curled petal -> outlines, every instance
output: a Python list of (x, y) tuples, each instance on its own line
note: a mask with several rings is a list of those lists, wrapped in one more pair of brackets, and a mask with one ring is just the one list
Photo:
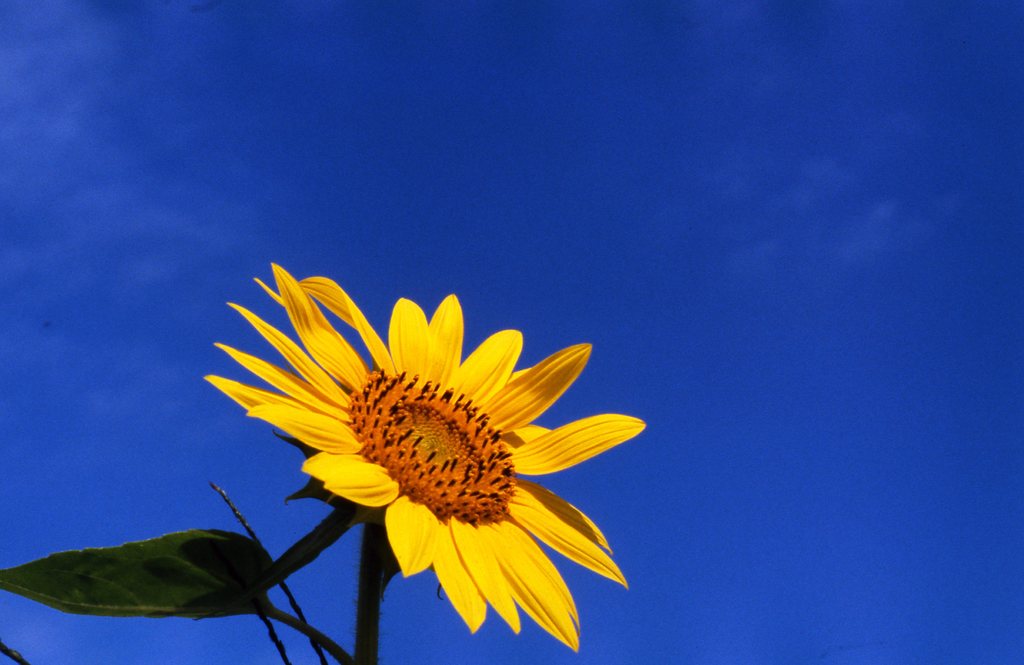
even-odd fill
[(363, 314), (348, 295), (335, 281), (322, 277), (312, 277), (301, 280), (300, 284), (303, 289), (326, 307), (335, 315), (354, 328), (360, 335), (378, 368), (389, 373), (395, 373), (395, 367), (386, 346)]
[(340, 455), (328, 453), (320, 453), (306, 460), (302, 468), (304, 472), (323, 481), (327, 490), (361, 505), (373, 507), (385, 506), (398, 498), (399, 486), (382, 467), (368, 462), (358, 455)]
[(305, 293), (291, 275), (275, 264), (273, 268), (277, 282), (287, 313), (301, 340), (315, 360), (350, 391), (362, 385), (367, 375), (367, 368), (364, 361), (326, 319), (309, 295)]
[(229, 303), (231, 307), (244, 316), (270, 344), (276, 348), (281, 354), (309, 384), (311, 390), (322, 400), (335, 403), (343, 406), (348, 404), (348, 397), (322, 368), (315, 364), (302, 349), (285, 335), (245, 308), (235, 304)]
[[(338, 405), (324, 400), (322, 395), (301, 378), (288, 371), (254, 356), (237, 350), (222, 344), (214, 344), (217, 348), (221, 349), (241, 365), (257, 376), (294, 399), (315, 410), (332, 415), (345, 413)], [(345, 399), (344, 407), (348, 405), (348, 397), (344, 395)]]

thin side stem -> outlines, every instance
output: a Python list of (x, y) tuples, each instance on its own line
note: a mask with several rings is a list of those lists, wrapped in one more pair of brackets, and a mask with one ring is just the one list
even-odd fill
[(30, 665), (28, 661), (23, 658), (20, 653), (12, 649), (0, 641), (0, 653), (9, 658), (20, 665)]
[(266, 616), (282, 623), (300, 632), (318, 644), (339, 663), (343, 665), (355, 665), (355, 661), (345, 650), (323, 633), (306, 623), (272, 605), (268, 605), (263, 608)]
[(252, 603), (256, 610), (258, 616), (268, 630), (268, 635), (278, 652), (284, 665), (292, 665), (287, 655), (285, 646), (277, 634), (273, 624), (268, 617), (258, 601), (254, 600)]
[(356, 624), (355, 665), (377, 665), (378, 661), (380, 606), (383, 586), (383, 562), (380, 555), (381, 548), (384, 544), (385, 531), (383, 526), (366, 522), (363, 528), (359, 577)]
[[(224, 501), (232, 512), (237, 521), (241, 524), (253, 541), (263, 549), (262, 543), (247, 520), (223, 489), (214, 483), (210, 482), (211, 487)], [(298, 603), (287, 584), (282, 580), (278, 585), (287, 597), (290, 606), (300, 621), (307, 622), (306, 618)], [(276, 638), (272, 625), (267, 622), (271, 637), (281, 654), (283, 660), (287, 663), (287, 658), (283, 646)], [(310, 643), (318, 657), (321, 665), (327, 665), (326, 659), (319, 645), (311, 639)]]

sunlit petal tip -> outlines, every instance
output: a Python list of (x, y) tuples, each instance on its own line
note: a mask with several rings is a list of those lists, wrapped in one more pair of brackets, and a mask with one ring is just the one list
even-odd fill
[(591, 344), (578, 344), (563, 349), (546, 358), (536, 365), (515, 377), (489, 400), (486, 407), (494, 425), (502, 430), (512, 430), (530, 423), (539, 416), (565, 392), (582, 371), (589, 357)]
[[(226, 378), (211, 374), (203, 377), (205, 381), (206, 381), (236, 401), (239, 401), (232, 395), (231, 386), (234, 382)], [(250, 405), (239, 402), (244, 408), (249, 408)]]
[(461, 311), (461, 305), (458, 298), (456, 294), (448, 294), (442, 301), (439, 306), (437, 311), (441, 311), (445, 307), (458, 307)]
[(233, 358), (234, 358), (238, 355), (248, 355), (243, 352), (235, 348), (223, 343), (215, 342), (214, 347), (224, 352)]
[(493, 334), (477, 347), (452, 373), (452, 387), (458, 392), (472, 396), (475, 403), (485, 408), (492, 396), (507, 384), (523, 347), (523, 334), (516, 330), (503, 330)]
[(279, 265), (275, 263), (271, 263), (272, 271), (274, 275), (276, 280), (281, 281), (282, 279), (286, 279), (293, 283), (297, 284), (297, 281), (289, 272)]
[(582, 534), (595, 544), (601, 547), (611, 554), (611, 549), (606, 538), (594, 522), (581, 511), (574, 506), (543, 486), (524, 478), (519, 478), (517, 482), (517, 496), (526, 491), (537, 501), (543, 504), (546, 509), (557, 516), (562, 521), (570, 525), (574, 529)]
[(284, 306), (284, 302), (280, 295), (266, 284), (263, 280), (257, 277), (253, 279), (266, 293), (280, 305)]
[(603, 414), (572, 422), (550, 431), (514, 448), (512, 452), (517, 471), (527, 475), (540, 475), (558, 472), (591, 458), (638, 435), (646, 427), (644, 422), (631, 416), (616, 414)]
[(520, 491), (513, 499), (510, 509), (514, 520), (526, 531), (553, 549), (576, 563), (627, 587), (625, 578), (621, 571), (608, 555), (584, 533), (550, 510), (540, 501), (527, 491)]
[(247, 410), (262, 404), (273, 404), (297, 406), (301, 404), (291, 397), (252, 386), (236, 381), (213, 375), (207, 375), (205, 380)]
[(228, 306), (240, 314), (251, 324), (257, 327), (257, 325), (253, 320), (259, 318), (249, 309), (237, 303), (229, 302)]
[(405, 298), (400, 298), (395, 304), (389, 326), (389, 346), (396, 371), (420, 376), (425, 379), (430, 378), (436, 381), (437, 377), (428, 377), (429, 366), (429, 339), (428, 324), (423, 310), (414, 302)]
[(464, 332), (463, 314), (458, 299), (453, 295), (449, 295), (440, 303), (428, 324), (429, 342), (429, 378), (448, 387), (453, 373), (460, 366)]
[(495, 532), (498, 538), (499, 546), (495, 551), (511, 592), (519, 606), (548, 632), (571, 648), (577, 651), (579, 644), (579, 620), (574, 601), (558, 571), (532, 538), (517, 524), (507, 521), (497, 525)]
[(481, 593), (495, 610), (517, 634), (521, 628), (521, 623), (509, 585), (499, 566), (493, 530), (490, 525), (473, 526), (453, 519), (450, 526), (459, 555)]
[[(232, 305), (257, 331), (308, 383), (311, 391), (321, 400), (343, 406), (347, 405), (349, 401), (348, 395), (323, 368), (311, 359), (310, 354), (279, 330), (245, 308), (237, 305)], [(289, 317), (296, 323), (294, 313), (289, 308)], [(302, 330), (300, 326), (300, 337), (303, 337)]]
[(486, 616), (487, 603), (458, 554), (451, 528), (442, 526), (438, 535), (433, 567), (440, 583), (453, 606), (465, 622), (472, 633), (476, 632), (482, 624)]

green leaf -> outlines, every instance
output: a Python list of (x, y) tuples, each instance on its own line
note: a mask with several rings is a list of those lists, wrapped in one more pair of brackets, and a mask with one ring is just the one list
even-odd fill
[(257, 543), (240, 534), (216, 530), (191, 530), (113, 547), (88, 549), (57, 553), (16, 567), (0, 570), (0, 588), (65, 612), (91, 615), (161, 617), (173, 616), (197, 618), (254, 613), (252, 583), (264, 575), (271, 565), (271, 559)]

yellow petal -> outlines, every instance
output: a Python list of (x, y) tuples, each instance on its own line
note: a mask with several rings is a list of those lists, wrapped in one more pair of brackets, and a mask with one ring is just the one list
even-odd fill
[(515, 521), (537, 538), (568, 558), (597, 573), (628, 587), (625, 579), (620, 570), (607, 554), (584, 534), (562, 519), (528, 491), (520, 488), (516, 492), (508, 507)]
[(376, 367), (390, 374), (396, 374), (393, 362), (384, 343), (354, 302), (335, 281), (323, 277), (311, 277), (300, 281), (301, 287), (359, 333), (374, 361)]
[(476, 632), (486, 617), (486, 603), (484, 599), (458, 554), (449, 525), (442, 528), (438, 534), (433, 566), (440, 583), (453, 606), (466, 623), (472, 632)]
[(510, 377), (508, 381), (513, 381), (519, 378), (532, 369), (532, 367), (525, 367), (527, 368), (522, 368), (513, 372)]
[(272, 289), (259, 278), (258, 277), (253, 279), (258, 285), (262, 287), (265, 292), (280, 305), (283, 307), (285, 304), (283, 299), (277, 292)]
[(277, 427), (310, 446), (322, 451), (339, 454), (349, 454), (358, 452), (363, 445), (348, 426), (339, 419), (317, 413), (295, 406), (275, 404), (267, 404), (254, 406), (248, 411), (249, 416), (261, 419)]
[(495, 525), (495, 532), (498, 536), (495, 551), (498, 556), (499, 564), (517, 603), (542, 627), (575, 651), (579, 648), (578, 616), (573, 600), (560, 575), (545, 555), (527, 533), (509, 520)]
[(460, 365), (464, 330), (463, 316), (460, 304), (455, 295), (450, 295), (444, 299), (435, 312), (429, 323), (430, 345), (430, 376), (444, 386), (449, 386), (452, 372)]
[(545, 359), (518, 378), (510, 382), (487, 403), (486, 410), (491, 419), (492, 426), (498, 429), (511, 430), (530, 423), (550, 406), (571, 384), (583, 369), (589, 357), (591, 346), (587, 344), (580, 344), (559, 351)]
[(452, 519), (450, 523), (452, 533), (459, 553), (478, 588), (486, 599), (509, 625), (515, 633), (519, 633), (521, 626), (519, 616), (507, 582), (497, 562), (490, 526), (485, 525), (478, 527)]
[[(316, 391), (304, 380), (292, 373), (256, 357), (218, 343), (216, 347), (224, 351), (245, 368), (274, 387), (310, 407), (329, 415), (335, 415), (345, 413), (337, 404), (325, 401), (320, 393)], [(349, 402), (345, 395), (345, 407)]]
[(550, 431), (550, 429), (535, 425), (525, 425), (514, 430), (501, 433), (501, 438), (506, 444), (513, 448), (518, 448), (544, 434)]
[(350, 391), (362, 387), (365, 382), (368, 371), (364, 361), (329, 323), (309, 296), (301, 288), (291, 275), (275, 264), (273, 269), (285, 307), (291, 321), (303, 343), (315, 360)]
[(404, 576), (408, 577), (429, 567), (433, 562), (438, 534), (444, 527), (426, 506), (412, 501), (405, 496), (399, 496), (386, 510), (385, 523), (389, 541)]
[(637, 418), (614, 414), (606, 414), (586, 418), (564, 425), (512, 450), (516, 473), (535, 475), (552, 473), (565, 469), (599, 454), (639, 434), (645, 427), (645, 423)]
[(521, 491), (529, 492), (532, 496), (552, 513), (593, 542), (610, 551), (609, 543), (593, 521), (571, 504), (542, 486), (523, 478), (517, 478), (517, 493)]
[(266, 404), (281, 404), (299, 407), (301, 403), (287, 396), (265, 390), (218, 376), (208, 375), (205, 379), (243, 407), (249, 409), (257, 405)]
[(482, 407), (486, 405), (488, 399), (505, 386), (522, 349), (523, 339), (522, 334), (515, 330), (504, 330), (490, 336), (453, 372), (452, 386), (456, 393), (464, 394)]
[(406, 372), (410, 377), (419, 375), (424, 382), (428, 379), (436, 382), (437, 378), (429, 375), (429, 339), (428, 326), (425, 315), (418, 305), (407, 299), (401, 298), (395, 304), (390, 323), (389, 334), (389, 345), (397, 373)]
[(347, 396), (322, 368), (316, 365), (303, 350), (285, 335), (243, 307), (229, 302), (229, 305), (245, 317), (270, 344), (276, 348), (281, 354), (309, 384), (311, 390), (320, 396), (323, 400), (341, 405), (347, 405), (349, 401)]
[(399, 486), (382, 467), (367, 461), (358, 455), (340, 455), (328, 453), (320, 453), (306, 460), (302, 468), (304, 472), (323, 481), (327, 490), (361, 505), (375, 507), (387, 505), (398, 496)]

